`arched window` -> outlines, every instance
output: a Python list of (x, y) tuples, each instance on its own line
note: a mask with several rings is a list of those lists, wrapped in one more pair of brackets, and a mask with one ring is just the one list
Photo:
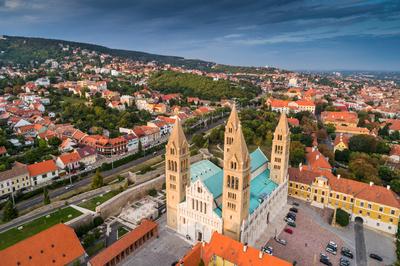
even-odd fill
[(227, 177), (227, 186), (230, 187), (231, 182), (231, 178), (229, 174)]
[(239, 180), (240, 179), (236, 178), (235, 185), (235, 189), (238, 189), (239, 185)]
[(177, 162), (175, 160), (174, 165), (174, 171), (177, 171)]

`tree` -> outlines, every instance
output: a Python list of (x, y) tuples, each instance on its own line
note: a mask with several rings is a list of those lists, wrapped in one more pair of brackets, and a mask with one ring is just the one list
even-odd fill
[(336, 215), (335, 219), (336, 223), (343, 227), (343, 226), (347, 226), (349, 223), (349, 214), (345, 211), (339, 208), (337, 208), (336, 211)]
[(347, 149), (342, 150), (344, 151), (336, 150), (335, 153), (335, 160), (341, 162), (348, 162), (350, 158), (350, 151)]
[(143, 150), (142, 143), (139, 138), (138, 147), (138, 153), (141, 154), (142, 154)]
[(54, 147), (58, 147), (62, 142), (58, 137), (54, 136), (55, 137), (51, 137), (48, 141), (48, 144)]
[(47, 187), (44, 187), (43, 190), (43, 197), (44, 195), (43, 203), (46, 205), (50, 204), (51, 200), (50, 202), (50, 198), (49, 196)]
[(92, 181), (92, 188), (99, 188), (103, 186), (104, 185), (103, 182), (103, 177), (100, 173), (99, 169), (97, 169)]
[(334, 162), (334, 154), (329, 148), (326, 144), (319, 144), (318, 146), (318, 150), (326, 157), (328, 157), (330, 165), (331, 164), (335, 163)]
[(356, 136), (352, 136), (349, 140), (349, 148), (351, 151), (355, 151), (368, 153), (372, 153), (376, 151), (377, 143), (376, 139), (374, 136), (366, 135), (354, 135)]
[(206, 140), (205, 139), (202, 134), (195, 134), (194, 136), (193, 134), (192, 141), (193, 143), (196, 147), (201, 148), (204, 146)]
[(333, 124), (330, 124), (326, 125), (326, 130), (329, 135), (335, 133), (336, 129), (336, 128)]
[(358, 180), (365, 182), (373, 182), (376, 184), (381, 184), (381, 181), (378, 176), (378, 170), (379, 162), (375, 159), (364, 153), (354, 153), (350, 156), (349, 169), (354, 175)]
[(296, 166), (303, 162), (305, 159), (305, 147), (301, 142), (297, 141), (291, 141), (290, 146), (290, 154), (289, 159), (290, 163), (292, 166)]
[(18, 217), (18, 212), (16, 208), (13, 204), (11, 200), (9, 200), (4, 207), (3, 214), (3, 221), (6, 222), (10, 221)]

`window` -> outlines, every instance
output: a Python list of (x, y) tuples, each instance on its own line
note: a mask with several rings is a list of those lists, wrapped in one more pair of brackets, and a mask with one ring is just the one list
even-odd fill
[(395, 215), (395, 210), (391, 210), (391, 215)]
[(344, 195), (343, 200), (346, 201), (346, 196), (345, 197)]
[(331, 193), (328, 195), (331, 197), (334, 195)]
[(368, 208), (371, 209), (372, 208), (371, 204), (368, 204)]
[(383, 207), (379, 207), (379, 212), (383, 212)]
[(381, 215), (378, 215), (378, 219), (381, 219)]
[(202, 188), (199, 186), (197, 189), (198, 193), (202, 193)]
[(352, 204), (354, 201), (354, 199), (352, 198), (350, 200)]
[(339, 194), (336, 194), (336, 198), (339, 199)]
[(360, 206), (363, 207), (364, 207), (364, 202), (360, 202)]
[(393, 218), (390, 218), (389, 220), (392, 224), (393, 222)]

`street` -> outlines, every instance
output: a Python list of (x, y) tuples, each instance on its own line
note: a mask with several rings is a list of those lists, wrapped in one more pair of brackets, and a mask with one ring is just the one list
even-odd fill
[(356, 263), (358, 266), (367, 265), (367, 260), (366, 247), (364, 234), (363, 225), (361, 222), (355, 221), (354, 224), (355, 239), (356, 253)]

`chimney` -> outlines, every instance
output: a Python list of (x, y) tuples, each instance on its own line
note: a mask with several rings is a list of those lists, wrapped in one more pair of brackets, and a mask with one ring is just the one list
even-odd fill
[(317, 149), (316, 148), (314, 145), (312, 148), (312, 152), (313, 152)]
[(205, 241), (202, 241), (202, 246), (205, 247)]
[(261, 251), (259, 251), (259, 259), (262, 259), (263, 255), (263, 252)]
[(387, 190), (390, 190), (390, 185), (387, 185), (386, 189), (387, 187)]
[(243, 248), (243, 252), (246, 252), (248, 247), (247, 243), (248, 242), (244, 243)]
[(375, 184), (372, 182), (370, 182), (369, 185), (372, 186)]
[(300, 173), (302, 171), (303, 167), (301, 166), (299, 167)]
[(316, 155), (316, 160), (320, 159), (319, 158), (319, 154)]
[(340, 179), (341, 175), (339, 173), (337, 176), (337, 179)]

